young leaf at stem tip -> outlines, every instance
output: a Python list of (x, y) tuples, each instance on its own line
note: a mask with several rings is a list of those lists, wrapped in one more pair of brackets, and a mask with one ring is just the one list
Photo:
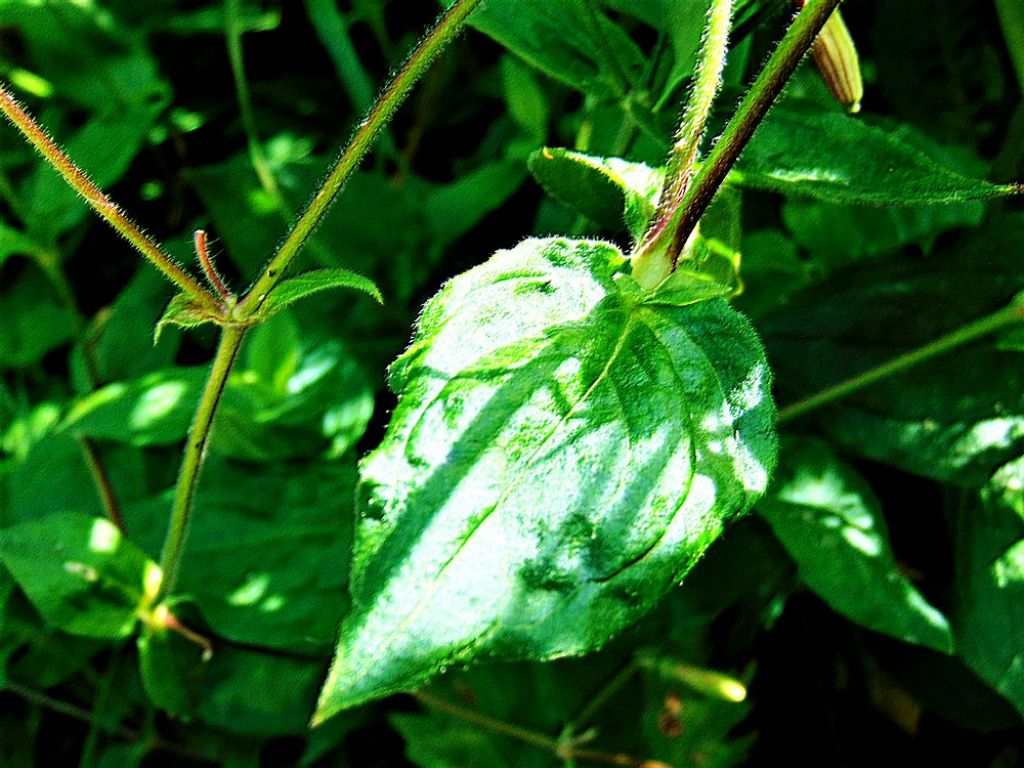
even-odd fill
[(379, 303), (383, 304), (383, 297), (375, 283), (370, 279), (344, 268), (323, 268), (304, 273), (282, 281), (272, 289), (263, 303), (260, 313), (264, 318), (270, 317), (298, 300), (322, 291), (334, 288), (348, 288), (367, 294)]

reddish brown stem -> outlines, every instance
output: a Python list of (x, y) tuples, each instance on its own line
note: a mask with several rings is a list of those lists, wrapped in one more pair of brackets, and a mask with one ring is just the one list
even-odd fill
[(206, 230), (198, 229), (194, 233), (194, 247), (207, 280), (217, 293), (226, 301), (230, 301), (233, 297), (222, 278), (217, 271), (209, 254)]

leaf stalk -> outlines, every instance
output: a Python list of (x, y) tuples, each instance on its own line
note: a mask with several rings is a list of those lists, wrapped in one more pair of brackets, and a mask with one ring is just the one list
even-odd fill
[(904, 372), (909, 369), (1004, 328), (1017, 322), (1024, 322), (1024, 303), (1018, 300), (1007, 307), (963, 326), (933, 341), (905, 353), (891, 360), (780, 409), (777, 416), (777, 424), (788, 423), (810, 412), (845, 398), (876, 383)]

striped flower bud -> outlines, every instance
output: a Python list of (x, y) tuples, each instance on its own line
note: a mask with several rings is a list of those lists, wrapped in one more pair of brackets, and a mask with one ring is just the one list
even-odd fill
[[(838, 101), (854, 113), (859, 112), (863, 93), (863, 87), (858, 54), (852, 38), (838, 10), (836, 10), (827, 21), (811, 49), (811, 53), (824, 82)], [(798, 6), (802, 8), (807, 0), (797, 0)]]

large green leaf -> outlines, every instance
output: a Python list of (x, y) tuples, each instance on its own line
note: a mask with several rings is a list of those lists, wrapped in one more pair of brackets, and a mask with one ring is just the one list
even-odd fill
[[(895, 260), (866, 264), (836, 272), (827, 283), (792, 295), (786, 309), (775, 313), (760, 325), (780, 389), (789, 401), (817, 392), (917, 348), (1003, 307), (1024, 287), (1021, 257), (1024, 219), (1012, 215), (925, 260)], [(1024, 371), (1018, 352), (999, 349), (990, 338), (962, 347), (864, 389), (808, 416), (833, 438), (852, 451), (936, 479), (965, 484), (982, 484), (998, 466), (1024, 451)]]
[(927, 252), (941, 233), (953, 229), (977, 226), (983, 219), (985, 203), (978, 201), (951, 204), (903, 207), (872, 207), (860, 205), (839, 205), (797, 198), (787, 201), (782, 210), (783, 220), (797, 243), (812, 252), (816, 266), (831, 270), (864, 258), (887, 253), (910, 244)]
[(550, 753), (474, 726), (449, 714), (433, 711), (422, 715), (394, 714), (388, 719), (401, 735), (406, 747), (406, 756), (414, 765), (432, 768), (549, 768), (552, 764)]
[[(47, 431), (26, 447), (24, 455), (13, 461), (8, 475), (4, 479), (9, 483), (9, 493), (0, 502), (0, 526), (4, 527), (44, 518), (50, 514), (74, 511), (94, 515), (102, 502), (83, 446), (71, 433)], [(132, 446), (101, 445), (95, 447), (105, 464), (109, 481), (122, 503), (145, 495), (146, 468), (141, 452)]]
[(603, 242), (531, 239), (451, 281), (424, 309), (412, 345), (391, 369), (390, 383), (400, 398), (383, 444), (361, 465), (360, 518), (352, 577), (353, 610), (344, 623), (334, 665), (321, 697), (318, 718), (369, 699), (416, 686), (449, 664), (487, 657), (543, 659), (592, 651), (646, 612), (693, 564), (731, 517), (746, 510), (765, 488), (774, 461), (773, 406), (768, 392), (769, 374), (756, 338), (743, 318), (719, 299), (673, 307), (664, 297), (645, 295), (623, 271), (627, 262), (617, 249)]
[(43, 519), (23, 523), (0, 531), (0, 558), (46, 621), (67, 632), (91, 637), (122, 638), (131, 632), (141, 612), (148, 607), (159, 581), (159, 568), (130, 542), (126, 541), (116, 527), (104, 518), (90, 517), (76, 513), (58, 513)]
[(838, 612), (867, 628), (913, 643), (948, 652), (952, 650), (952, 636), (947, 619), (929, 603), (898, 569), (879, 502), (864, 479), (840, 459), (823, 443), (811, 440), (791, 440), (784, 443), (781, 466), (767, 495), (757, 504), (757, 510), (772, 526), (773, 530), (797, 564), (804, 582)]
[[(195, 719), (232, 733), (263, 737), (304, 731), (308, 714), (316, 696), (317, 684), (323, 672), (321, 662), (223, 644), (219, 645), (208, 659), (202, 659), (201, 648), (176, 634), (146, 628), (139, 640), (140, 668), (147, 695), (156, 706), (188, 719)], [(259, 763), (247, 761), (239, 765), (254, 765)]]
[(187, 368), (173, 368), (153, 372), (132, 380), (112, 383), (80, 399), (70, 410), (63, 425), (70, 433), (83, 437), (124, 442), (140, 446), (171, 444), (185, 438), (208, 371), (203, 366)]
[(957, 547), (955, 631), (960, 654), (978, 674), (1005, 697), (1024, 715), (1024, 618), (1024, 521), (1020, 516), (1024, 506), (1024, 458), (1020, 458), (1002, 468), (982, 494), (982, 502), (966, 505), (955, 518), (955, 532)]
[(802, 195), (833, 203), (890, 204), (923, 205), (985, 199), (1019, 193), (1019, 188), (1009, 185), (998, 185), (964, 175), (959, 169), (937, 161), (934, 152), (923, 152), (923, 138), (909, 135), (909, 129), (899, 131), (871, 125), (863, 120), (792, 100), (773, 109), (758, 129), (729, 179), (735, 183), (790, 195)]

